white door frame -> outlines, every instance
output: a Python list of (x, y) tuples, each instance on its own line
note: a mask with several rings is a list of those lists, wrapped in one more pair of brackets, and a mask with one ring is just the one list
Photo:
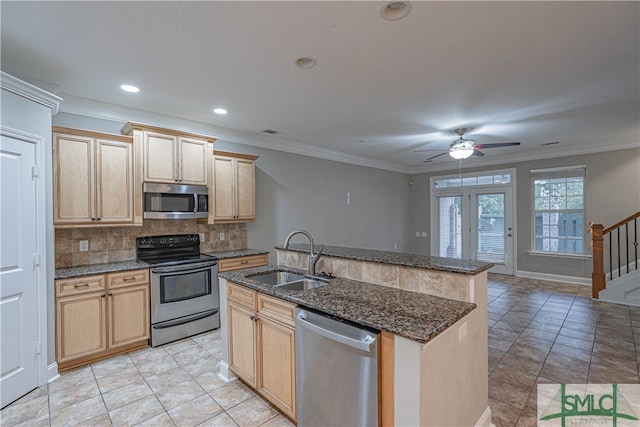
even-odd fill
[[(499, 266), (493, 267), (490, 272), (514, 275), (517, 270), (517, 225), (516, 221), (517, 217), (516, 206), (516, 168), (475, 172), (471, 173), (434, 176), (430, 178), (430, 226), (431, 230), (430, 247), (430, 252), (432, 256), (437, 256), (438, 252), (439, 244), (438, 204), (437, 199), (442, 196), (465, 196), (472, 194), (498, 192), (502, 188), (511, 188), (511, 206), (505, 207), (510, 209), (512, 220), (512, 236), (508, 238), (512, 240), (510, 255), (512, 260), (513, 272), (509, 271), (507, 272)], [(452, 180), (476, 177), (483, 177), (510, 174), (510, 181), (506, 184), (474, 185), (462, 185), (454, 187), (437, 189), (435, 187), (436, 181), (450, 179)], [(463, 210), (463, 223), (469, 224), (473, 224), (469, 217), (469, 208), (466, 213)], [(465, 239), (469, 240), (463, 232), (462, 240), (464, 245)], [(469, 198), (465, 201), (463, 197), (463, 204), (469, 204)]]
[(46, 163), (46, 138), (1, 125), (0, 130), (0, 135), (35, 145), (36, 153), (36, 161), (39, 168), (39, 176), (36, 182), (36, 245), (40, 260), (40, 264), (37, 270), (37, 308), (36, 318), (38, 334), (38, 347), (39, 351), (37, 367), (37, 376), (40, 386), (47, 384), (49, 377), (47, 358), (48, 339), (47, 328), (47, 297), (48, 273), (47, 219), (46, 186), (49, 181), (44, 175), (47, 170)]

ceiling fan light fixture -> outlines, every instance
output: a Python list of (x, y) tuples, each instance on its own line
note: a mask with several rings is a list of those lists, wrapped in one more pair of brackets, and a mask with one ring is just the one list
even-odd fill
[(469, 146), (461, 146), (457, 147), (453, 147), (449, 149), (449, 155), (455, 159), (456, 159), (460, 160), (469, 158), (474, 152), (474, 148)]

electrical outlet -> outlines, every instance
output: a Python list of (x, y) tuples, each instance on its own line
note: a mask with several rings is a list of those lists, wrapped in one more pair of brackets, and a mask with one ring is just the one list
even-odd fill
[(205, 242), (205, 233), (199, 233), (199, 238), (201, 243), (204, 242)]
[(459, 341), (460, 341), (467, 335), (468, 331), (468, 325), (466, 321), (465, 323), (460, 326), (459, 331)]
[(350, 205), (351, 203), (351, 194), (348, 190), (347, 195), (347, 204)]
[(82, 240), (80, 241), (79, 242), (79, 251), (83, 252), (89, 250), (89, 241), (87, 240)]
[(424, 231), (422, 232), (421, 233), (421, 237), (425, 238), (427, 237), (427, 233), (428, 232)]
[(222, 241), (226, 240), (225, 239), (225, 234), (224, 232), (220, 232), (219, 236), (219, 240)]
[(397, 249), (397, 243), (394, 244), (394, 249)]

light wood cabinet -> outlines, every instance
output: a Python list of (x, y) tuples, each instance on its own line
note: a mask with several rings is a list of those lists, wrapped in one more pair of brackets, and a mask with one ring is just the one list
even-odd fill
[(217, 139), (209, 136), (188, 133), (137, 123), (129, 122), (122, 129), (122, 133), (133, 136), (135, 141), (139, 141), (142, 147), (143, 178), (144, 182), (175, 183), (190, 185), (208, 185), (209, 179), (209, 172), (211, 165), (211, 149), (209, 145)]
[(136, 218), (134, 196), (136, 182), (135, 177), (135, 163), (133, 139), (127, 136), (107, 134), (68, 128), (54, 127), (53, 140), (54, 186), (54, 224), (56, 228), (66, 228), (86, 226), (142, 225), (142, 214)]
[(293, 318), (295, 305), (234, 284), (228, 283), (228, 310), (229, 360), (231, 369), (242, 379), (291, 418), (295, 420), (295, 326)]
[(258, 255), (255, 255), (243, 257), (220, 259), (218, 265), (218, 271), (221, 272), (264, 266), (268, 264), (268, 254), (262, 254)]
[(64, 370), (138, 348), (147, 346), (150, 335), (149, 288), (149, 269), (57, 280), (55, 284), (56, 304), (56, 355), (59, 370)]
[(214, 150), (213, 161), (213, 176), (210, 185), (210, 196), (213, 201), (210, 215), (209, 222), (218, 223), (250, 222), (255, 221), (255, 160), (259, 157), (247, 155)]

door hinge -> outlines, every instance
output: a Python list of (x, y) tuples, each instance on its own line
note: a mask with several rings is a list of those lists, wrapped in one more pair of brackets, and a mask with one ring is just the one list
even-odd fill
[(35, 253), (33, 259), (33, 266), (36, 267), (40, 267), (41, 263), (40, 253)]
[(36, 355), (41, 355), (42, 353), (42, 346), (41, 342), (37, 342), (35, 351)]
[(37, 164), (32, 167), (32, 178), (38, 178), (40, 175), (40, 168)]

